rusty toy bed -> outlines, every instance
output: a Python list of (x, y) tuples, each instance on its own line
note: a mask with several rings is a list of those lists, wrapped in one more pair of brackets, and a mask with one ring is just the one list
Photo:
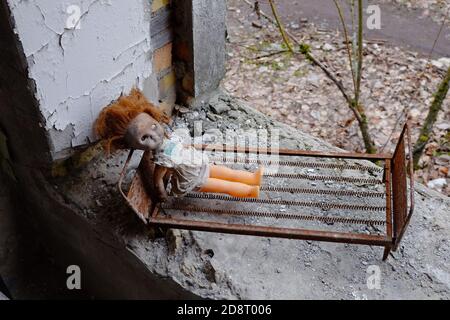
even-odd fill
[(383, 260), (387, 259), (390, 251), (398, 248), (414, 210), (414, 187), (413, 182), (410, 129), (406, 123), (393, 154), (363, 154), (279, 149), (276, 153), (269, 149), (202, 145), (194, 147), (209, 153), (210, 158), (215, 162), (235, 167), (265, 165), (266, 171), (260, 199), (235, 198), (223, 195), (191, 192), (182, 198), (171, 198), (162, 204), (157, 202), (150, 184), (152, 165), (148, 154), (144, 154), (128, 191), (124, 192), (122, 186), (123, 178), (131, 158), (131, 151), (119, 181), (120, 192), (132, 210), (142, 221), (150, 226), (235, 234), (379, 246), (384, 247)]

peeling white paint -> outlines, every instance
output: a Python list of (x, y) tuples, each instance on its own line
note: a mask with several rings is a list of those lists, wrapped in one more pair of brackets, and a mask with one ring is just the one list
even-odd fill
[[(54, 154), (71, 147), (81, 145), (93, 139), (92, 125), (101, 109), (123, 92), (127, 92), (135, 85), (142, 89), (145, 80), (152, 73), (150, 35), (150, 0), (8, 0), (16, 26), (15, 31), (18, 35), (28, 62), (30, 78), (36, 82), (36, 97), (40, 104), (41, 113), (46, 120), (45, 128), (49, 131)], [(81, 15), (80, 22), (80, 29), (67, 29), (67, 19), (71, 18), (66, 8), (73, 5), (79, 6)], [(66, 128), (74, 128), (68, 135)]]

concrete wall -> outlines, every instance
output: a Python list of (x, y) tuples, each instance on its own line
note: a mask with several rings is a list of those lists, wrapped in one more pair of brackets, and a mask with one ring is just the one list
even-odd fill
[[(35, 227), (35, 233), (43, 237), (46, 251), (58, 259), (57, 272), (65, 277), (65, 268), (71, 263), (82, 267), (84, 294), (99, 297), (134, 298), (194, 298), (198, 296), (187, 290), (174, 278), (161, 271), (150, 270), (146, 261), (140, 259), (132, 248), (138, 237), (145, 243), (136, 247), (147, 252), (146, 256), (159, 258), (151, 246), (160, 252), (168, 251), (161, 239), (152, 242), (148, 236), (148, 230), (142, 227), (135, 231), (128, 230), (126, 239), (120, 234), (122, 222), (109, 217), (133, 219), (117, 192), (117, 171), (125, 159), (113, 157), (97, 157), (95, 164), (104, 163), (106, 167), (84, 171), (84, 167), (65, 172), (63, 179), (52, 176), (53, 160), (71, 155), (76, 147), (93, 140), (92, 125), (102, 107), (136, 84), (154, 103), (169, 104), (175, 101), (175, 71), (172, 64), (172, 18), (170, 0), (52, 0), (3, 0), (0, 5), (0, 132), (4, 132), (11, 157), (12, 169), (17, 180), (15, 192), (23, 206), (23, 223)], [(9, 218), (19, 218), (12, 209), (0, 210), (1, 231), (0, 249), (5, 248), (4, 235), (18, 234)], [(217, 22), (207, 15), (198, 20), (190, 10), (187, 14), (194, 21), (205, 21), (205, 28)], [(75, 13), (73, 5), (80, 7), (80, 24), (70, 19)], [(205, 88), (214, 89), (219, 81), (204, 76), (203, 80), (212, 83)], [(94, 212), (91, 207), (102, 202), (106, 211)], [(8, 263), (7, 268), (0, 263), (0, 273), (5, 270), (10, 271), (16, 263)], [(186, 39), (195, 46), (194, 34), (192, 29)], [(56, 183), (66, 181), (68, 189), (61, 189)], [(207, 51), (225, 49), (221, 46), (206, 47)], [(74, 189), (68, 186), (78, 185), (76, 181), (82, 182), (83, 187)], [(203, 35), (213, 37), (217, 36), (205, 29)], [(216, 70), (215, 61), (209, 60), (210, 68)], [(92, 204), (86, 195), (92, 195), (97, 200)], [(109, 182), (98, 178), (106, 172)], [(138, 227), (135, 220), (125, 223)], [(191, 0), (195, 4), (207, 1)], [(82, 172), (87, 172), (88, 176), (78, 176)], [(4, 258), (4, 251), (0, 250), (0, 258)], [(70, 193), (73, 199), (66, 197)]]
[(193, 35), (194, 49), (193, 53), (194, 59), (195, 86), (194, 88), (196, 95), (204, 94), (217, 88), (225, 73), (225, 64), (226, 14), (226, 0), (197, 0), (193, 2)]
[[(145, 81), (152, 74), (150, 21), (151, 15), (151, 0), (59, 0), (31, 0), (25, 1), (7, 0), (15, 28), (14, 31), (17, 35), (23, 50), (28, 67), (29, 78), (35, 83), (35, 97), (38, 102), (43, 121), (42, 125), (49, 134), (52, 154), (54, 158), (63, 157), (69, 148), (81, 145), (93, 140), (92, 125), (101, 108), (119, 96), (121, 92), (127, 92), (134, 86), (143, 87)], [(150, 87), (147, 91), (152, 92)]]
[(175, 37), (174, 42), (175, 48), (174, 52), (176, 73), (178, 83), (177, 87), (180, 101), (184, 102), (188, 102), (192, 99), (215, 90), (224, 76), (225, 72), (226, 6), (226, 0), (194, 0), (190, 1), (180, 0), (173, 0), (174, 10), (174, 19)]

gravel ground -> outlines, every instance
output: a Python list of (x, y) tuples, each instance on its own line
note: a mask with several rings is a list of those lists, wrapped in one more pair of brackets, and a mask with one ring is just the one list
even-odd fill
[[(298, 59), (285, 54), (272, 54), (282, 49), (281, 40), (276, 28), (253, 15), (249, 16), (238, 8), (243, 5), (237, 1), (229, 1), (229, 60), (227, 74), (223, 84), (226, 89), (234, 95), (248, 102), (256, 109), (278, 120), (312, 134), (346, 150), (364, 151), (357, 123), (340, 93), (332, 82), (319, 70), (303, 58)], [(441, 60), (432, 62), (417, 53), (393, 46), (388, 46), (381, 42), (367, 44), (365, 48), (365, 66), (362, 84), (362, 101), (366, 107), (367, 114), (370, 120), (370, 131), (377, 146), (382, 147), (388, 141), (385, 151), (390, 151), (394, 147), (400, 128), (399, 124), (394, 134), (389, 138), (404, 107), (409, 107), (413, 128), (413, 142), (417, 139), (420, 126), (423, 122), (435, 91), (445, 71), (445, 64)], [(325, 30), (307, 22), (297, 25), (287, 22), (287, 28), (299, 38), (311, 45), (312, 52), (324, 62), (340, 77), (347, 88), (352, 87), (345, 47), (342, 41), (342, 36), (338, 30)], [(426, 183), (442, 179), (449, 185), (448, 170), (450, 158), (449, 132), (450, 126), (449, 104), (450, 97), (446, 98), (444, 109), (440, 114), (431, 140), (426, 149), (426, 153), (421, 162), (423, 169), (416, 172), (416, 178), (420, 181)], [(434, 187), (448, 196), (450, 188), (438, 185)], [(256, 21), (261, 27), (251, 26)]]

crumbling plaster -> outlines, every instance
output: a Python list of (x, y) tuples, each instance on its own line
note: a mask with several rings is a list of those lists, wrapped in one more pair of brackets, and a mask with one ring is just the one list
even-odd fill
[[(121, 93), (130, 90), (134, 85), (142, 89), (145, 81), (152, 74), (150, 34), (150, 11), (151, 1), (145, 0), (21, 0), (7, 0), (15, 25), (14, 32), (18, 35), (28, 66), (29, 78), (35, 82), (36, 88), (35, 95), (45, 122), (44, 126), (49, 135), (53, 158), (64, 157), (64, 150), (81, 145), (93, 140), (92, 125), (100, 110)], [(79, 6), (79, 22), (73, 27), (77, 17), (77, 10), (70, 10), (70, 6)]]

